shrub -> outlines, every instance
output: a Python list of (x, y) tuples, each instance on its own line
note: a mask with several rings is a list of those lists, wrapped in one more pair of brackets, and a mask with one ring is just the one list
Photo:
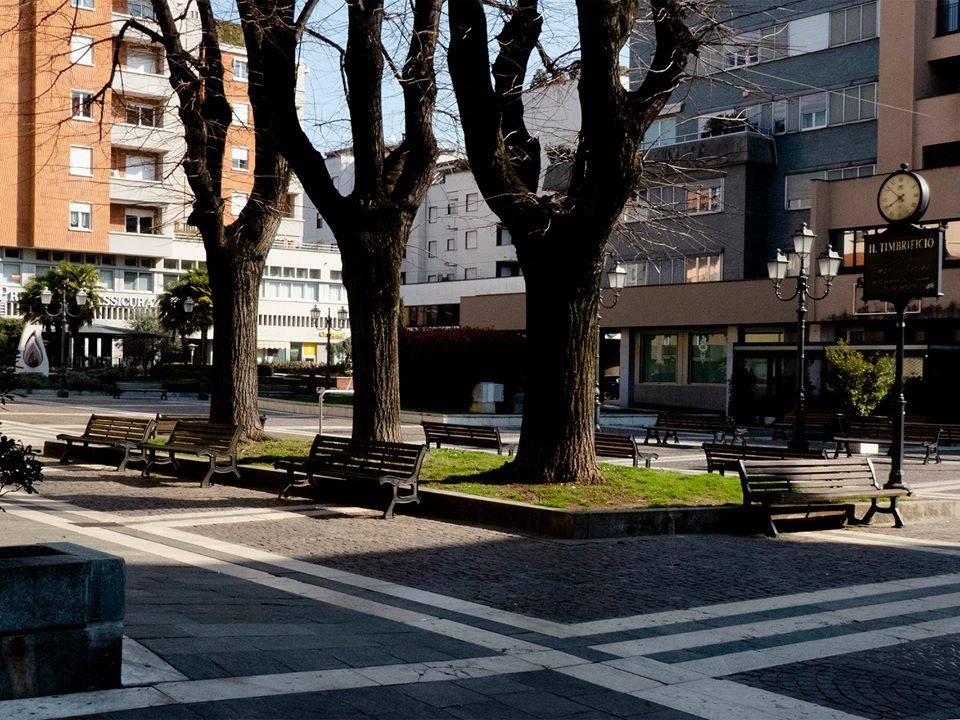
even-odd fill
[(40, 462), (36, 460), (32, 447), (24, 445), (19, 441), (0, 434), (0, 496), (12, 491), (23, 491), (29, 494), (38, 492), (35, 485), (42, 480), (42, 467)]
[(511, 398), (521, 388), (522, 368), (522, 356), (525, 340), (522, 333), (473, 328), (425, 328), (401, 330), (399, 340), (400, 386), (402, 406), (409, 408), (463, 411), (468, 409), (472, 401), (472, 390), (478, 382), (495, 382), (505, 385), (504, 397), (508, 409), (512, 407)]
[(257, 373), (259, 378), (269, 377), (273, 375), (274, 371), (273, 367), (269, 364), (259, 364), (257, 367)]
[(866, 358), (863, 353), (853, 349), (840, 340), (835, 347), (826, 349), (827, 360), (835, 367), (838, 387), (834, 388), (841, 396), (847, 411), (856, 416), (863, 417), (870, 415), (887, 395), (895, 380), (895, 359), (888, 355), (881, 355), (872, 361)]

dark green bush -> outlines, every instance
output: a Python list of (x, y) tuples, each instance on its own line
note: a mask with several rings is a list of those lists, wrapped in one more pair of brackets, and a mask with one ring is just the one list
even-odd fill
[(42, 466), (35, 458), (35, 454), (30, 446), (25, 446), (22, 442), (0, 434), (0, 496), (9, 492), (21, 490), (29, 494), (38, 492), (35, 485), (42, 480)]

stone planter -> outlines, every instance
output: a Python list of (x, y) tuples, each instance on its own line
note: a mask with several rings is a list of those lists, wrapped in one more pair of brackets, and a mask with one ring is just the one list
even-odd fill
[(0, 546), (0, 700), (115, 688), (120, 686), (125, 581), (124, 560), (67, 542), (25, 546)]

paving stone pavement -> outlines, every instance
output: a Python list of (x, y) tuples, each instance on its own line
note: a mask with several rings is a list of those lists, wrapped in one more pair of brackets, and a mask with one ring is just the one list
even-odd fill
[(916, 524), (896, 532), (878, 520), (876, 528), (788, 534), (780, 538), (692, 535), (596, 541), (553, 541), (404, 516), (387, 523), (368, 510), (290, 502), (278, 506), (271, 494), (228, 486), (199, 489), (194, 482), (142, 481), (135, 475), (82, 465), (49, 467), (40, 497), (5, 496), (8, 512), (0, 515), (0, 544), (67, 540), (121, 555), (127, 563), (125, 687), (112, 692), (0, 703), (2, 720), (70, 718), (601, 718), (744, 720), (959, 717), (960, 704), (960, 524)]

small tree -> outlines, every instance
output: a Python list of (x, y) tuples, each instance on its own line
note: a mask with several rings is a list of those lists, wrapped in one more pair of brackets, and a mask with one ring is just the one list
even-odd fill
[(854, 415), (862, 417), (870, 415), (885, 397), (894, 383), (894, 358), (888, 355), (882, 355), (871, 361), (865, 357), (863, 353), (853, 349), (840, 340), (835, 347), (826, 349), (826, 355), (830, 363), (836, 368), (838, 387), (834, 389), (841, 393), (846, 409)]
[[(196, 332), (201, 332), (201, 357), (205, 358), (208, 330), (213, 321), (213, 309), (212, 292), (209, 277), (206, 269), (198, 268), (189, 271), (175, 283), (167, 287), (165, 292), (159, 297), (159, 318), (161, 327), (185, 337)], [(184, 306), (188, 298), (194, 305), (191, 312), (186, 311)]]

